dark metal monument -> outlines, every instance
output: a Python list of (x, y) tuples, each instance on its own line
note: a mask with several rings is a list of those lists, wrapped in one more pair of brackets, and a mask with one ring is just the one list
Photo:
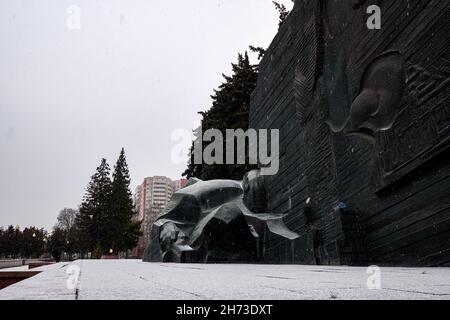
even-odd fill
[[(450, 13), (448, 1), (306, 0), (296, 2), (293, 10), (274, 39), (261, 62), (258, 84), (252, 98), (250, 116), (251, 129), (280, 129), (280, 169), (277, 175), (261, 177), (257, 171), (248, 173), (242, 184), (231, 181), (198, 182), (179, 192), (153, 226), (151, 243), (145, 254), (144, 261), (210, 262), (255, 261), (269, 263), (443, 266), (450, 266), (450, 103), (449, 98), (450, 76)], [(381, 30), (367, 28), (367, 7), (373, 4), (381, 8)]]
[(144, 254), (144, 261), (185, 262), (241, 262), (264, 261), (264, 248), (259, 246), (263, 242), (261, 237), (269, 236), (292, 244), (300, 236), (288, 229), (283, 222), (284, 214), (269, 214), (262, 212), (253, 212), (248, 208), (258, 208), (258, 201), (253, 197), (254, 191), (261, 195), (261, 190), (255, 190), (259, 185), (260, 176), (258, 170), (247, 173), (243, 183), (229, 180), (222, 180), (204, 181), (191, 179), (187, 187), (175, 193), (167, 208), (157, 219), (152, 227), (150, 244)]

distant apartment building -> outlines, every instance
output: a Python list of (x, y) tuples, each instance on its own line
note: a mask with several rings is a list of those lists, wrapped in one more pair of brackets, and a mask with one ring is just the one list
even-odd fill
[(184, 178), (183, 178), (179, 180), (176, 180), (175, 183), (175, 191), (177, 191), (187, 186), (188, 182), (188, 180)]
[(143, 235), (140, 239), (136, 253), (137, 256), (141, 256), (150, 239), (151, 226), (157, 217), (164, 209), (172, 197), (173, 193), (180, 189), (184, 188), (187, 184), (187, 179), (181, 179), (173, 182), (170, 178), (162, 176), (146, 177), (142, 184), (136, 187), (134, 196), (135, 208), (138, 214), (137, 217), (142, 223), (141, 228)]
[(140, 207), (141, 189), (141, 185), (140, 185), (136, 187), (134, 194), (134, 204), (137, 215), (140, 221), (141, 219), (140, 211)]

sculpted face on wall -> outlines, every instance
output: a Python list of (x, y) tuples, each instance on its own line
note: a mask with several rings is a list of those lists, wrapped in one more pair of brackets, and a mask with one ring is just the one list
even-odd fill
[(374, 59), (367, 67), (361, 80), (360, 91), (358, 95), (351, 105), (350, 109), (350, 113), (343, 127), (337, 131), (342, 131), (347, 135), (358, 135), (372, 143), (375, 142), (375, 133), (384, 130), (390, 129), (400, 112), (400, 103), (403, 96), (403, 91), (405, 80), (404, 62), (400, 54), (395, 51), (390, 51), (382, 54)]
[[(450, 132), (448, 128), (448, 102), (449, 78), (448, 21), (450, 12), (444, 3), (433, 3), (418, 1), (413, 3), (403, 2), (372, 1), (356, 0), (352, 1), (322, 1), (323, 39), (318, 41), (323, 44), (323, 89), (314, 93), (321, 98), (316, 108), (322, 107), (326, 116), (325, 120), (336, 143), (349, 146), (349, 150), (359, 150), (366, 155), (367, 171), (372, 178), (374, 191), (378, 192), (406, 176), (446, 150)], [(368, 30), (364, 23), (368, 5), (380, 5), (383, 18), (381, 30)]]

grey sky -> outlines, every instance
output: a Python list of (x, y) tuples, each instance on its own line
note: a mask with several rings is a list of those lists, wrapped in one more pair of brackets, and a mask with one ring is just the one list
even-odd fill
[[(236, 61), (237, 53), (246, 50), (249, 44), (267, 47), (277, 30), (277, 14), (270, 0), (186, 0), (168, 1), (144, 0), (52, 0), (1, 0), (0, 8), (0, 226), (10, 224), (23, 226), (34, 225), (51, 229), (59, 210), (65, 207), (77, 207), (90, 177), (102, 157), (106, 157), (112, 168), (122, 146), (125, 147), (131, 172), (133, 189), (146, 176), (165, 175), (178, 179), (185, 166), (171, 163), (171, 133), (178, 128), (192, 129), (198, 117), (197, 111), (209, 108), (211, 90), (222, 82), (221, 73), (230, 73), (230, 63)], [(71, 32), (66, 26), (68, 15), (65, 10), (72, 4), (81, 7), (81, 30)]]

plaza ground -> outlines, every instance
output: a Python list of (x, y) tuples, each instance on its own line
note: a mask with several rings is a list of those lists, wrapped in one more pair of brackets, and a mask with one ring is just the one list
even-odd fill
[[(365, 267), (281, 265), (223, 264), (178, 264), (146, 263), (139, 260), (79, 260), (72, 263), (65, 262), (33, 269), (42, 272), (35, 276), (0, 290), (0, 299), (77, 299), (81, 300), (92, 299), (160, 299), (164, 300), (227, 299), (237, 300), (324, 299), (450, 299), (450, 268), (403, 268), (381, 267), (381, 290), (369, 290), (367, 284), (370, 275)], [(67, 271), (71, 264), (78, 266), (80, 271), (79, 280), (77, 289), (69, 289), (67, 285), (68, 276)]]

